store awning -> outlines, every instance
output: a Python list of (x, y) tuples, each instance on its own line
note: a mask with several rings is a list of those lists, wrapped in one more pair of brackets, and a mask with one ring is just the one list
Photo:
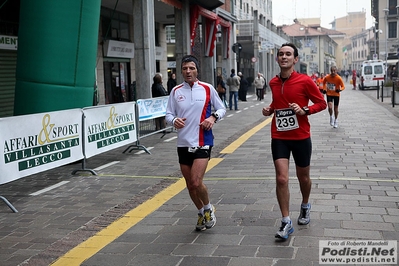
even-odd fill
[(175, 7), (179, 9), (182, 9), (182, 3), (180, 1), (176, 0), (159, 0), (162, 2), (170, 5)]
[(189, 2), (192, 2), (198, 4), (200, 6), (209, 10), (213, 10), (219, 7), (226, 3), (225, 2), (224, 0), (192, 0)]
[(390, 59), (388, 60), (387, 61), (387, 65), (396, 65), (396, 62), (397, 64), (399, 59)]

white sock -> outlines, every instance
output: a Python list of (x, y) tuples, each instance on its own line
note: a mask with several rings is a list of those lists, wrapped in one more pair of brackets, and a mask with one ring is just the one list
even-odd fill
[(198, 213), (202, 215), (204, 215), (204, 208), (202, 208), (198, 210)]
[(287, 223), (289, 223), (291, 220), (289, 216), (284, 217), (282, 218), (282, 222)]
[(204, 209), (207, 210), (211, 209), (212, 206), (210, 202), (208, 204), (204, 206)]

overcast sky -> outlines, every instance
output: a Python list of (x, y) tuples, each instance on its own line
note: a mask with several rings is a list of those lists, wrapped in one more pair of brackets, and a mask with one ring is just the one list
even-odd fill
[(288, 25), (293, 24), (293, 18), (310, 18), (321, 17), (321, 26), (330, 29), (331, 27), (330, 23), (336, 18), (347, 16), (347, 12), (357, 12), (366, 11), (366, 28), (373, 26), (373, 21), (371, 15), (371, 0), (272, 0), (273, 10), (273, 23), (278, 26), (284, 24)]

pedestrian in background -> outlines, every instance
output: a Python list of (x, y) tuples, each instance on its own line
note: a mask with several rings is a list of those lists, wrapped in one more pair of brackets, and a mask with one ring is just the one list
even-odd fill
[[(275, 236), (277, 239), (286, 239), (293, 233), (294, 229), (289, 213), (290, 200), (289, 187), (289, 166), (290, 154), (292, 153), (296, 167), (296, 172), (302, 196), (302, 202), (300, 208), (300, 213), (297, 222), (300, 225), (307, 225), (310, 221), (310, 213), (311, 205), (309, 201), (312, 183), (310, 177), (310, 163), (312, 150), (312, 146), (308, 116), (326, 109), (326, 103), (323, 96), (314, 82), (309, 76), (297, 73), (294, 69), (294, 66), (299, 60), (298, 50), (294, 44), (288, 43), (282, 45), (277, 54), (277, 60), (280, 67), (280, 74), (270, 80), (269, 84), (272, 94), (272, 101), (270, 105), (262, 109), (262, 115), (267, 116), (274, 114), (271, 125), (271, 147), (276, 175), (276, 193), (282, 216), (281, 225)], [(310, 102), (314, 103), (309, 106)]]
[(223, 78), (221, 74), (218, 74), (217, 79), (217, 91), (220, 98), (224, 104), (227, 109), (226, 89), (225, 82), (224, 83)]
[(246, 98), (249, 85), (248, 81), (247, 80), (243, 75), (242, 72), (238, 72), (238, 76), (240, 77), (240, 82), (239, 95), (239, 99), (242, 101), (247, 101)]
[[(337, 129), (338, 126), (338, 116), (339, 112), (338, 108), (340, 99), (340, 92), (345, 89), (344, 83), (341, 77), (337, 73), (337, 67), (333, 65), (330, 69), (330, 74), (325, 77), (323, 83), (323, 91), (326, 93), (327, 97), (328, 110), (330, 117), (330, 125)], [(332, 109), (334, 105), (334, 110)]]
[(234, 106), (235, 110), (238, 110), (238, 92), (240, 84), (240, 80), (238, 76), (235, 73), (235, 69), (233, 69), (232, 68), (230, 77), (227, 80), (227, 84), (229, 87), (229, 109), (232, 110), (233, 104), (233, 97), (234, 99)]
[(176, 78), (176, 74), (174, 73), (172, 73), (169, 78), (167, 84), (168, 95), (169, 95), (172, 89), (177, 85)]
[[(168, 94), (162, 83), (163, 83), (162, 76), (161, 74), (157, 74), (153, 77), (152, 92), (152, 97), (154, 98), (158, 97), (167, 96)], [(159, 118), (155, 118), (156, 131), (166, 128), (165, 117), (157, 117)]]
[(356, 90), (356, 81), (357, 75), (356, 70), (353, 70), (352, 73), (352, 78), (353, 90)]
[(324, 87), (323, 83), (324, 77), (324, 73), (320, 73), (320, 75), (317, 79), (316, 81), (316, 85), (318, 86), (321, 93), (323, 93), (323, 87)]
[(394, 66), (391, 71), (390, 74), (390, 79), (393, 80), (393, 79), (396, 75), (396, 67)]
[(167, 123), (174, 126), (177, 130), (177, 153), (181, 171), (185, 180), (190, 197), (198, 210), (198, 219), (195, 228), (198, 231), (212, 228), (216, 223), (215, 209), (210, 201), (207, 188), (203, 181), (204, 175), (211, 155), (211, 151), (214, 144), (214, 137), (212, 131), (213, 125), (225, 115), (226, 110), (214, 87), (210, 84), (197, 80), (199, 69), (198, 59), (191, 55), (187, 55), (182, 58), (181, 65), (181, 69), (184, 82), (172, 89), (167, 106), (166, 117)]
[(261, 74), (262, 78), (264, 79), (265, 83), (263, 87), (263, 91), (261, 95), (262, 95), (262, 101), (264, 99), (264, 95), (268, 94), (267, 93), (267, 88), (268, 84), (267, 86), (267, 81), (263, 74)]
[(263, 98), (263, 89), (265, 84), (265, 80), (262, 76), (261, 73), (258, 73), (256, 78), (255, 78), (253, 83), (256, 89), (257, 100), (261, 101)]

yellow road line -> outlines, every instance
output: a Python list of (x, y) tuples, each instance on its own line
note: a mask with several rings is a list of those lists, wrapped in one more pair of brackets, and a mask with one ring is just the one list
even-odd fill
[(221, 151), (220, 153), (232, 153), (246, 141), (252, 136), (256, 133), (261, 129), (271, 122), (272, 118), (269, 118), (264, 121), (250, 130), (248, 131)]
[[(128, 212), (120, 218), (108, 226), (77, 246), (55, 261), (50, 265), (57, 266), (77, 266), (82, 264), (86, 260), (94, 255), (129, 229), (138, 223), (165, 203), (183, 190), (186, 186), (185, 179), (181, 177), (179, 180), (162, 191), (157, 194), (152, 198)], [(224, 159), (218, 158), (212, 158), (209, 162), (206, 172), (210, 170), (222, 161)]]

